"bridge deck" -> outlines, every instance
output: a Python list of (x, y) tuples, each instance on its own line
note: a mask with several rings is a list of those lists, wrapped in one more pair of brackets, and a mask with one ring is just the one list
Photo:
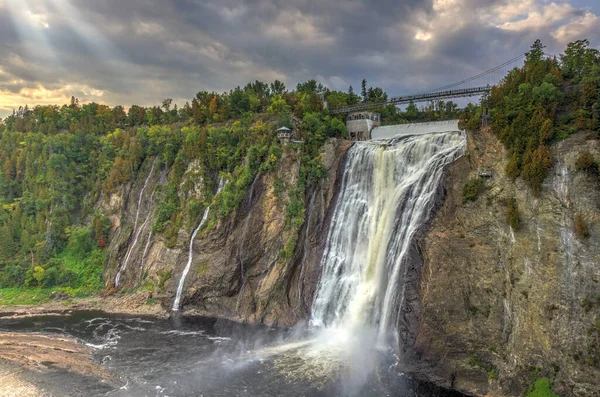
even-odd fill
[(488, 92), (492, 89), (489, 85), (484, 87), (479, 87), (455, 90), (436, 92), (414, 95), (396, 97), (392, 98), (385, 102), (369, 103), (363, 103), (342, 108), (334, 109), (330, 112), (334, 114), (347, 113), (366, 110), (391, 104), (397, 105), (406, 104), (413, 102), (420, 102), (453, 98), (468, 97), (483, 94)]

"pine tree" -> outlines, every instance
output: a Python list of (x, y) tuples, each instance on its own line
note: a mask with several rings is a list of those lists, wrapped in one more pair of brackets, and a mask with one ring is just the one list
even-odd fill
[(362, 100), (365, 101), (367, 100), (367, 83), (366, 79), (363, 79), (361, 85), (361, 92)]

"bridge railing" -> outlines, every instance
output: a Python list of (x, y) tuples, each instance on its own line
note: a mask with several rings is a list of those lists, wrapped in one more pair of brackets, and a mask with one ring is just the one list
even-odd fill
[(396, 105), (407, 104), (413, 102), (420, 102), (445, 99), (474, 96), (486, 93), (490, 91), (492, 87), (488, 86), (454, 90), (436, 92), (423, 94), (395, 97), (384, 102), (366, 103), (362, 103), (355, 105), (331, 110), (331, 113), (335, 114), (346, 113), (371, 109), (392, 104)]

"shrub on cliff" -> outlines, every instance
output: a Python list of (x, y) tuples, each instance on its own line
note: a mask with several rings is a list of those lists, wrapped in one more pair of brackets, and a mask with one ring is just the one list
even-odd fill
[(584, 171), (591, 174), (596, 174), (598, 171), (598, 165), (595, 160), (592, 154), (586, 149), (577, 159), (575, 165), (577, 170)]
[(546, 378), (539, 378), (535, 383), (530, 389), (526, 397), (560, 397), (552, 391), (549, 380)]
[(464, 203), (471, 201), (476, 201), (480, 193), (484, 191), (485, 186), (483, 181), (479, 178), (474, 178), (465, 183), (463, 187), (462, 199)]
[(476, 106), (470, 103), (463, 110), (459, 117), (458, 125), (459, 129), (463, 130), (474, 131), (479, 129), (482, 124), (481, 119), (482, 115), (480, 106)]
[(586, 239), (590, 237), (590, 233), (588, 225), (581, 211), (578, 211), (575, 216), (574, 221), (574, 231), (577, 237), (581, 239)]
[(517, 202), (515, 198), (509, 198), (507, 207), (506, 218), (507, 222), (514, 231), (519, 230), (521, 223), (520, 214), (518, 208)]
[(525, 165), (522, 170), (521, 175), (524, 181), (528, 183), (536, 197), (540, 195), (542, 184), (545, 179), (552, 164), (552, 154), (546, 146), (542, 145), (532, 152), (527, 152), (524, 158)]

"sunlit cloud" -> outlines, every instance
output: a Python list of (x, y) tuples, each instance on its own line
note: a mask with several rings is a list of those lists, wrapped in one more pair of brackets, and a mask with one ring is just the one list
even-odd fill
[[(50, 89), (41, 85), (34, 87), (23, 87), (17, 93), (12, 91), (0, 88), (0, 111), (8, 112), (28, 104), (31, 108), (35, 105), (46, 105), (63, 104), (68, 103), (73, 95), (85, 101), (92, 101), (102, 103), (102, 97), (106, 94), (102, 91), (86, 85), (70, 84), (66, 84), (58, 89)], [(18, 84), (23, 82), (15, 81), (8, 81), (7, 84)], [(0, 71), (0, 77), (4, 76)]]

